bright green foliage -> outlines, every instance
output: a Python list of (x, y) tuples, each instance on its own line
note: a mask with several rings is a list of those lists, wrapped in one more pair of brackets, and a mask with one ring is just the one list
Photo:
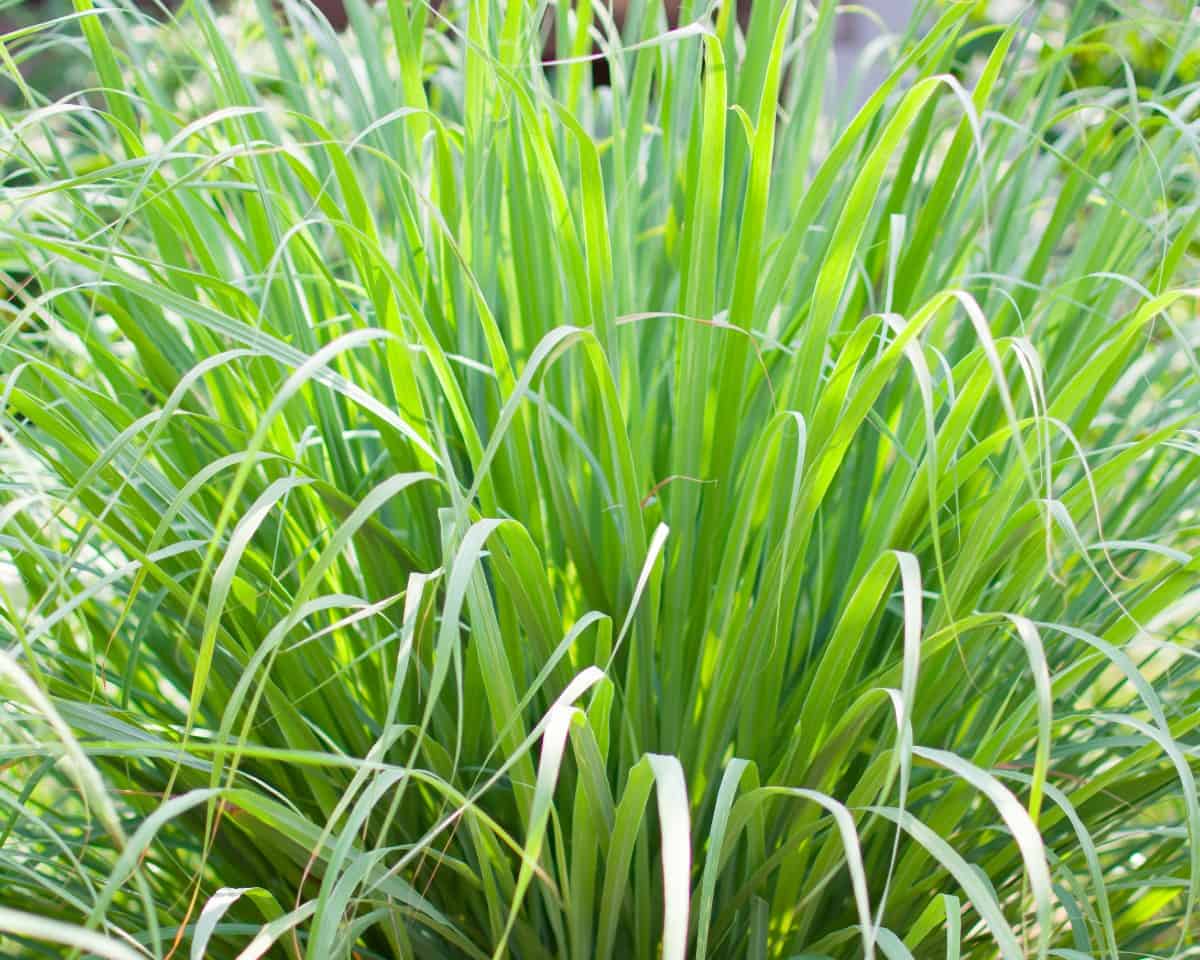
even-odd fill
[[(687, 2), (673, 31), (656, 2), (633, 2), (619, 31), (605, 7), (558, 0), (557, 66), (541, 70), (540, 6), (475, 0), (442, 7), (350, 0), (348, 33), (336, 36), (309, 6), (263, 0), (219, 14), (199, 0), (159, 27), (132, 6), (81, 0), (66, 21), (4, 38), (5, 81), (30, 44), (64, 43), (92, 64), (87, 95), (50, 103), (26, 83), (1, 129), (0, 264), (8, 291), (0, 339), (0, 950), (5, 956), (387, 958), (977, 957), (1177, 955), (1194, 948), (1200, 876), (1200, 630), (1197, 265), (1200, 88), (1080, 88), (1070, 66), (1103, 39), (1098, 0), (1031, 6), (1021, 21), (971, 32), (971, 4), (941, 4), (884, 56), (891, 74), (855, 115), (832, 121), (835, 5), (756, 0), (745, 31), (730, 11)], [(1200, 20), (1185, 11), (1172, 38), (1180, 57), (1194, 56)], [(612, 88), (592, 86), (592, 36), (610, 59)]]

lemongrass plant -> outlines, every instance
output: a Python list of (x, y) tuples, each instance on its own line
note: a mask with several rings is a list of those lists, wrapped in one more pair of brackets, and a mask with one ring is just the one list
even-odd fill
[[(6, 292), (0, 342), (0, 954), (17, 957), (365, 958), (1068, 957), (1180, 956), (1194, 952), (1200, 890), (1197, 359), (1199, 92), (1175, 71), (1196, 49), (1200, 23), (1186, 2), (1129, 14), (1170, 53), (1155, 87), (1080, 88), (1070, 68), (1077, 53), (1121, 55), (1099, 0), (1028, 4), (1014, 20), (976, 28), (970, 3), (922, 4), (912, 28), (881, 52), (885, 79), (858, 107), (833, 83), (835, 3), (755, 0), (749, 20), (687, 0), (671, 24), (657, 0), (632, 0), (620, 25), (603, 3), (347, 3), (350, 27), (337, 35), (307, 2), (187, 2), (164, 21), (123, 0), (75, 0), (75, 14), (4, 36), (0, 53), (16, 105), (3, 113), (0, 260)], [(53, 103), (21, 78), (27, 57), (57, 51), (89, 62), (90, 87)], [(593, 83), (592, 57), (607, 58), (612, 86)], [(542, 47), (543, 13), (557, 19), (552, 50)]]

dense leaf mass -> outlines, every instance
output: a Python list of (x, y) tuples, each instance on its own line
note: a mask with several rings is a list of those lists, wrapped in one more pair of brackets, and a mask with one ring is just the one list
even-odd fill
[[(12, 957), (199, 958), (632, 958), (1176, 956), (1194, 949), (1200, 888), (1200, 631), (1198, 277), (1200, 86), (1192, 80), (1200, 21), (1184, 0), (1114, 18), (1099, 0), (1027, 3), (1017, 20), (979, 23), (970, 4), (923, 2), (908, 33), (867, 49), (877, 66), (834, 69), (837, 5), (757, 0), (743, 24), (733, 7), (631, 0), (618, 26), (603, 3), (347, 1), (343, 34), (303, 0), (189, 1), (164, 18), (125, 0), (76, 0), (73, 11), (11, 30), (0, 44), (8, 101), (0, 131), (0, 689), (0, 953)], [(21, 71), (53, 54), (85, 68), (84, 90), (56, 100)], [(1134, 22), (1156, 69), (1090, 87), (1079, 63), (1120, 64)], [(878, 76), (878, 87), (845, 90), (834, 78)], [(591, 57), (605, 56), (611, 85), (597, 85)]]

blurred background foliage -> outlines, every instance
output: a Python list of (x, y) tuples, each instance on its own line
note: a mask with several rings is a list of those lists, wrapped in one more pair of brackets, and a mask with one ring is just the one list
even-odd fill
[[(88, 71), (81, 33), (74, 24), (68, 22), (46, 26), (69, 17), (73, 10), (71, 0), (0, 0), (0, 31), (5, 47), (5, 57), (16, 63), (29, 87), (49, 98), (59, 97), (79, 88)], [(7, 71), (0, 71), (0, 103), (7, 105), (20, 102), (21, 92)]]
[[(1132, 83), (1143, 89), (1161, 91), (1200, 79), (1200, 50), (1179, 43), (1180, 32), (1192, 15), (1190, 0), (1157, 0), (1153, 2), (1110, 2), (1099, 5), (1089, 43), (1072, 57), (1070, 68), (1079, 87), (1125, 87)], [(54, 100), (81, 88), (86, 59), (71, 0), (0, 0), (0, 35), (5, 47), (5, 56), (18, 65), (29, 88), (40, 98)], [(974, 2), (973, 17), (981, 28), (1023, 17), (1039, 17), (1044, 28), (1066, 23), (1071, 3), (1040, 0), (936, 0), (938, 8)], [(866, 11), (893, 21), (906, 15), (912, 0), (867, 0), (845, 6), (848, 12)], [(167, 17), (186, 5), (187, 0), (144, 0), (139, 6), (151, 17)], [(982, 28), (974, 43), (963, 47), (965, 59), (986, 55), (999, 34)], [(319, 0), (314, 4), (339, 30), (346, 25), (342, 0)], [(20, 103), (23, 93), (9, 76), (0, 76), (0, 104)], [(869, 28), (858, 30), (848, 45), (851, 56), (865, 48), (871, 39)], [(872, 17), (859, 17), (851, 22), (870, 25)], [(618, 21), (625, 0), (615, 0)]]
[[(1164, 91), (1200, 79), (1200, 51), (1179, 42), (1181, 32), (1192, 16), (1192, 4), (1186, 0), (1156, 0), (1152, 2), (1109, 2), (1098, 5), (1087, 44), (1071, 58), (1071, 73), (1078, 87), (1127, 87), (1132, 81), (1139, 89)], [(1070, 12), (1071, 2), (1030, 3), (1011, 0), (975, 0), (973, 16), (981, 28), (1010, 21), (1033, 10), (1043, 18), (1044, 27), (1059, 24), (1064, 30)], [(980, 34), (974, 43), (962, 49), (966, 57), (978, 56), (989, 50), (998, 34), (989, 30)], [(941, 0), (941, 7), (956, 5), (961, 0)]]

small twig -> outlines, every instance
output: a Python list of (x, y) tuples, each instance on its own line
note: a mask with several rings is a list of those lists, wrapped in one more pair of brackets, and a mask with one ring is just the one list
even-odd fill
[(656, 483), (643, 498), (640, 503), (640, 508), (645, 509), (658, 492), (668, 484), (676, 480), (683, 480), (701, 484), (717, 484), (717, 479), (705, 479), (684, 475), (674, 474), (664, 478)]

